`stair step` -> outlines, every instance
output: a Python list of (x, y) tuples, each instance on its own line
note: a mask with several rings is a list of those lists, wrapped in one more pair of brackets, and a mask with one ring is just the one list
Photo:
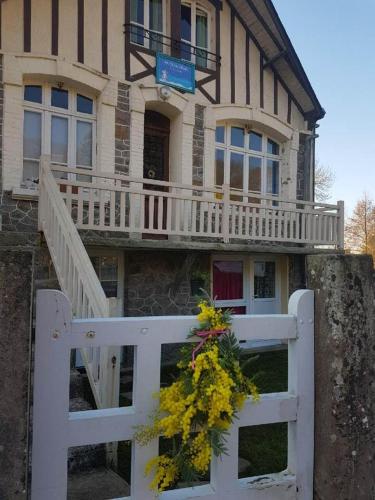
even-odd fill
[(90, 444), (92, 445), (78, 446), (70, 448), (68, 454), (68, 469), (69, 473), (76, 474), (83, 472), (88, 472), (97, 468), (105, 467), (106, 463), (106, 444)]
[(70, 412), (83, 411), (92, 410), (94, 409), (92, 405), (85, 399), (82, 397), (74, 397), (69, 400), (69, 410)]
[(112, 498), (126, 497), (130, 495), (130, 486), (126, 481), (112, 470), (105, 467), (82, 473), (70, 474), (68, 480), (68, 489), (67, 500), (104, 500)]
[(70, 375), (70, 399), (78, 398), (83, 397), (84, 391), (84, 377), (81, 373), (76, 370), (71, 370)]

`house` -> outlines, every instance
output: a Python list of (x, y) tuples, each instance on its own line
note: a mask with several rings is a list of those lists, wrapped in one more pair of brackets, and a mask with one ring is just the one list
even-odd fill
[(314, 155), (317, 122), (325, 115), (271, 0), (2, 0), (1, 5), (1, 239), (9, 246), (30, 246), (35, 250), (35, 286), (59, 286), (70, 298), (77, 316), (191, 314), (201, 287), (209, 289), (221, 305), (241, 314), (286, 312), (289, 293), (304, 284), (304, 254), (343, 248), (343, 204), (331, 205), (314, 202)]

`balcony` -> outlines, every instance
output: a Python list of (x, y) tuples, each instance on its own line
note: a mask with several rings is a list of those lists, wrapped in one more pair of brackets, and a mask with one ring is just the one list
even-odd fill
[[(303, 245), (343, 249), (344, 207), (341, 201), (337, 205), (296, 200), (288, 200), (276, 197), (233, 190), (227, 185), (219, 187), (204, 187), (180, 184), (172, 182), (154, 181), (120, 175), (115, 175), (57, 166), (50, 166), (66, 206), (78, 230), (107, 231), (127, 234), (129, 238), (156, 239), (178, 239), (197, 243), (222, 242), (229, 246), (236, 244), (259, 244), (265, 242), (271, 242), (291, 246)], [(42, 169), (41, 175), (47, 175)]]
[(154, 55), (158, 52), (169, 55), (177, 55), (181, 58), (195, 63), (198, 70), (203, 71), (211, 69), (215, 71), (220, 64), (221, 57), (219, 55), (202, 48), (194, 46), (189, 43), (169, 37), (159, 32), (153, 31), (136, 24), (130, 23), (124, 24), (124, 33), (129, 39), (132, 45), (142, 51)]

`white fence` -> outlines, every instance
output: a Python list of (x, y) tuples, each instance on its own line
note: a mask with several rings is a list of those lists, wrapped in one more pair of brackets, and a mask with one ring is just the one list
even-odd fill
[[(71, 306), (67, 298), (61, 291), (38, 291), (35, 358), (32, 477), (32, 500), (65, 500), (67, 496), (67, 460), (69, 447), (128, 440), (132, 440), (135, 425), (146, 423), (155, 403), (152, 394), (160, 388), (161, 345), (185, 341), (187, 332), (197, 323), (194, 317), (101, 318), (82, 320), (73, 319)], [(229, 455), (212, 459), (210, 484), (165, 492), (159, 497), (165, 500), (195, 498), (203, 500), (311, 500), (313, 483), (313, 443), (314, 386), (313, 381), (314, 323), (313, 291), (301, 291), (294, 293), (289, 302), (289, 313), (285, 315), (253, 316), (236, 316), (232, 327), (240, 340), (288, 340), (288, 392), (263, 395), (259, 404), (247, 403), (232, 427), (228, 439)], [(133, 406), (69, 413), (69, 362), (71, 349), (107, 346), (128, 346), (135, 346), (135, 359), (133, 389)], [(255, 478), (238, 479), (238, 439), (240, 427), (288, 421), (288, 466), (286, 472)], [(145, 448), (132, 441), (131, 496), (132, 500), (145, 500), (155, 498), (148, 486), (150, 478), (144, 476), (144, 467), (149, 458), (158, 454), (158, 443), (156, 439)]]
[(80, 229), (133, 233), (181, 236), (198, 239), (203, 238), (219, 239), (225, 242), (240, 240), (269, 241), (333, 246), (343, 249), (344, 203), (339, 201), (337, 205), (281, 198), (252, 192), (248, 193), (231, 189), (229, 185), (218, 187), (205, 187), (142, 179), (122, 175), (96, 172), (53, 165), (51, 169), (58, 176), (56, 180), (60, 186), (61, 194), (76, 225)]

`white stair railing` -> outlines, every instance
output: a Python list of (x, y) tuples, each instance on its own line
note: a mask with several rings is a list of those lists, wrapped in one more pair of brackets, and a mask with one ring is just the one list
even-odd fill
[[(50, 169), (50, 160), (48, 156), (42, 156), (40, 168), (39, 187), (39, 230), (43, 232), (47, 243), (61, 289), (69, 298), (72, 304), (74, 316), (78, 318), (108, 317), (110, 314), (108, 301), (79, 234), (60, 193), (60, 189)], [(100, 352), (93, 349), (81, 349), (80, 351), (96, 404), (98, 408), (117, 406), (115, 399), (119, 397), (114, 387), (118, 382), (118, 373), (120, 360), (118, 355), (116, 366), (112, 362), (114, 354), (109, 348), (101, 347)]]

